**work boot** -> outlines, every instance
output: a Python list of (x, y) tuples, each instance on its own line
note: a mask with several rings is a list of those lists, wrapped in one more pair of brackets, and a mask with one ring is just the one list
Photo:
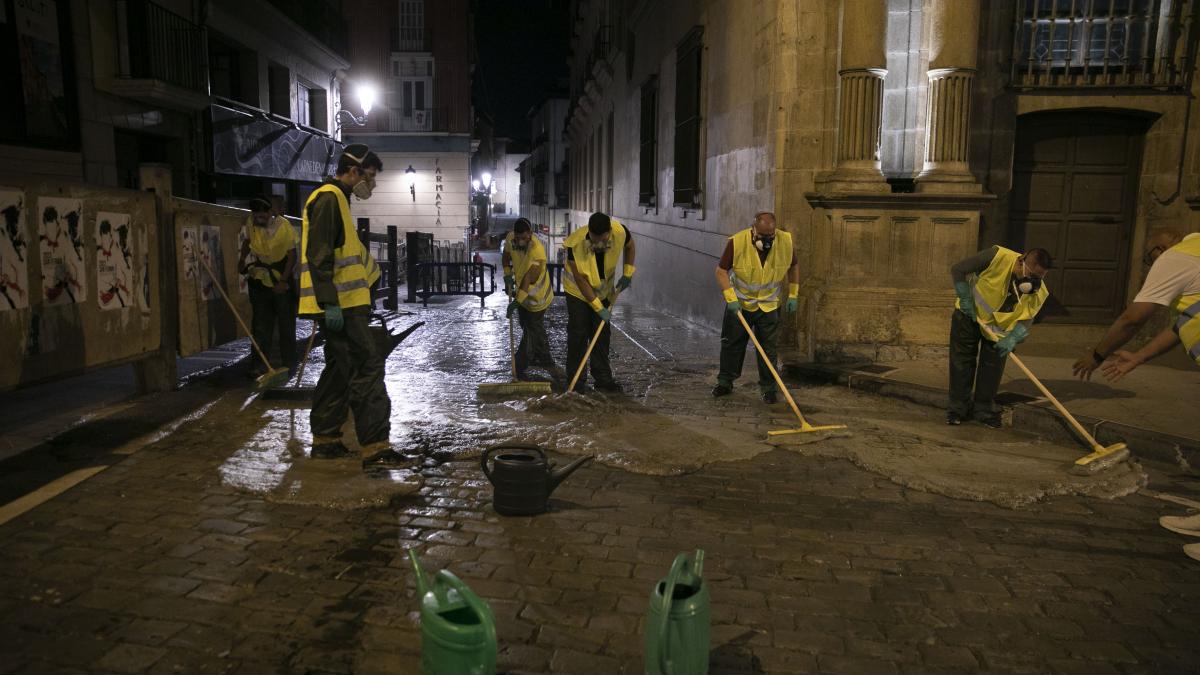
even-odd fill
[(339, 440), (333, 440), (329, 441), (314, 441), (310, 455), (311, 459), (340, 459), (349, 456), (352, 452)]
[(1195, 560), (1200, 561), (1200, 543), (1194, 543), (1183, 546), (1183, 549), (1186, 555)]
[(1200, 537), (1200, 513), (1187, 516), (1166, 516), (1160, 517), (1159, 522), (1161, 526), (1174, 532), (1190, 536)]
[(408, 457), (398, 452), (386, 444), (371, 444), (364, 447), (365, 457), (362, 461), (363, 471), (414, 469), (420, 464), (420, 456)]
[(778, 403), (778, 396), (776, 391), (772, 390), (768, 390), (763, 392), (762, 393), (762, 399), (764, 403), (769, 405)]
[(958, 414), (952, 411), (948, 411), (946, 417), (946, 425), (957, 426), (961, 425), (963, 421), (962, 417)]
[(612, 393), (623, 393), (623, 387), (615, 381), (609, 381), (607, 382), (599, 382), (595, 383), (595, 389), (601, 391)]
[(1000, 415), (994, 415), (978, 419), (980, 423), (992, 429), (1001, 429), (1003, 425)]
[(715, 398), (728, 395), (732, 393), (732, 387), (730, 384), (718, 383), (712, 390), (712, 396)]

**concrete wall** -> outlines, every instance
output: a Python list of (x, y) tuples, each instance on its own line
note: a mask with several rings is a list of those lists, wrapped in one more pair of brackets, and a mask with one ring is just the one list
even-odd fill
[[(401, 232), (416, 231), (433, 233), (435, 239), (463, 242), (469, 217), (469, 162), (466, 153), (419, 153), (379, 152), (385, 169), (378, 177), (377, 186), (371, 199), (366, 201), (351, 198), (352, 213), (356, 217), (369, 217), (372, 232), (386, 232), (387, 225), (396, 225)], [(416, 171), (416, 189), (415, 202), (407, 184), (406, 169), (410, 164)]]
[[(0, 235), (0, 265), (6, 299), (0, 299), (0, 385), (0, 391), (47, 379), (80, 373), (88, 369), (132, 360), (158, 349), (160, 342), (159, 319), (163, 299), (158, 296), (157, 214), (153, 196), (143, 192), (58, 183), (9, 183), (0, 190), (0, 211), (20, 203), (19, 218), (15, 224), (17, 245), (6, 233)], [(116, 241), (99, 241), (98, 214), (113, 214), (100, 217), (116, 227), (128, 216), (128, 267), (122, 262), (119, 274), (114, 265), (125, 258)], [(81, 209), (74, 238), (66, 225), (64, 204), (78, 203)], [(60, 217), (46, 228), (47, 239), (39, 237), (39, 227), (52, 204)], [(44, 268), (47, 280), (68, 279), (67, 291), (56, 292), (43, 279)], [(119, 295), (107, 296), (114, 280), (124, 288)], [(53, 269), (61, 269), (63, 275), (56, 277)]]
[[(175, 214), (175, 233), (177, 269), (179, 326), (179, 352), (181, 356), (191, 355), (245, 336), (214, 282), (228, 293), (243, 321), (250, 322), (251, 312), (248, 294), (237, 267), (241, 244), (240, 234), (250, 214), (247, 210), (176, 198), (171, 201)], [(206, 272), (200, 258), (206, 260), (216, 275), (215, 279)]]

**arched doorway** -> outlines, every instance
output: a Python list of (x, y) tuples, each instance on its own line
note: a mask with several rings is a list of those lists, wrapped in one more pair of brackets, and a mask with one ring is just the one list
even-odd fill
[(1077, 110), (1029, 114), (1018, 118), (1010, 211), (1010, 242), (1019, 249), (1042, 247), (1053, 253), (1056, 268), (1046, 277), (1053, 299), (1045, 320), (1066, 323), (1109, 323), (1123, 308), (1130, 265), (1130, 240), (1134, 226), (1138, 179), (1144, 134), (1150, 122), (1146, 117), (1109, 111)]

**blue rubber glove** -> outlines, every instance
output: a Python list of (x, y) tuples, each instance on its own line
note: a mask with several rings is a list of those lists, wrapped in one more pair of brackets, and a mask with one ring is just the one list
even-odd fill
[(793, 313), (797, 311), (798, 307), (798, 298), (790, 298), (786, 301), (785, 308), (786, 313)]
[(630, 287), (632, 282), (632, 276), (625, 275), (620, 278), (616, 284), (616, 289), (618, 292), (622, 292)]
[(515, 311), (520, 307), (520, 303), (515, 300), (511, 300), (507, 307), (506, 312), (506, 318), (511, 319)]
[(597, 312), (601, 319), (607, 322), (611, 323), (611, 312), (609, 308), (603, 308)]
[(1006, 357), (1013, 352), (1016, 346), (1027, 338), (1029, 334), (1028, 329), (1022, 324), (1017, 324), (1006, 336), (997, 341), (996, 346), (997, 352), (1002, 356)]
[(734, 300), (736, 301), (727, 302), (726, 311), (732, 314), (736, 314), (741, 309), (741, 305), (740, 301)]
[(973, 297), (969, 284), (965, 282), (955, 282), (954, 287), (959, 300), (959, 310), (972, 321), (976, 320), (976, 315)]
[(344, 318), (340, 306), (333, 304), (324, 307), (325, 326), (330, 330), (334, 332), (340, 332), (344, 326)]

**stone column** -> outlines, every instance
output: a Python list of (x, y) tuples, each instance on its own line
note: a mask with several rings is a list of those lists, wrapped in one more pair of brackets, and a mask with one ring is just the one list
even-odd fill
[(851, 192), (891, 192), (882, 174), (879, 154), (881, 133), (884, 80), (886, 73), (886, 41), (887, 13), (886, 0), (843, 0), (842, 12), (841, 53), (839, 73), (839, 110), (837, 144), (837, 162), (835, 170), (820, 181), (826, 191)]
[(970, 136), (972, 83), (976, 71), (980, 13), (980, 0), (926, 0), (929, 34), (929, 61), (926, 117), (926, 142), (923, 169), (918, 177), (917, 191), (925, 192), (980, 193), (982, 188), (970, 171), (968, 163)]

